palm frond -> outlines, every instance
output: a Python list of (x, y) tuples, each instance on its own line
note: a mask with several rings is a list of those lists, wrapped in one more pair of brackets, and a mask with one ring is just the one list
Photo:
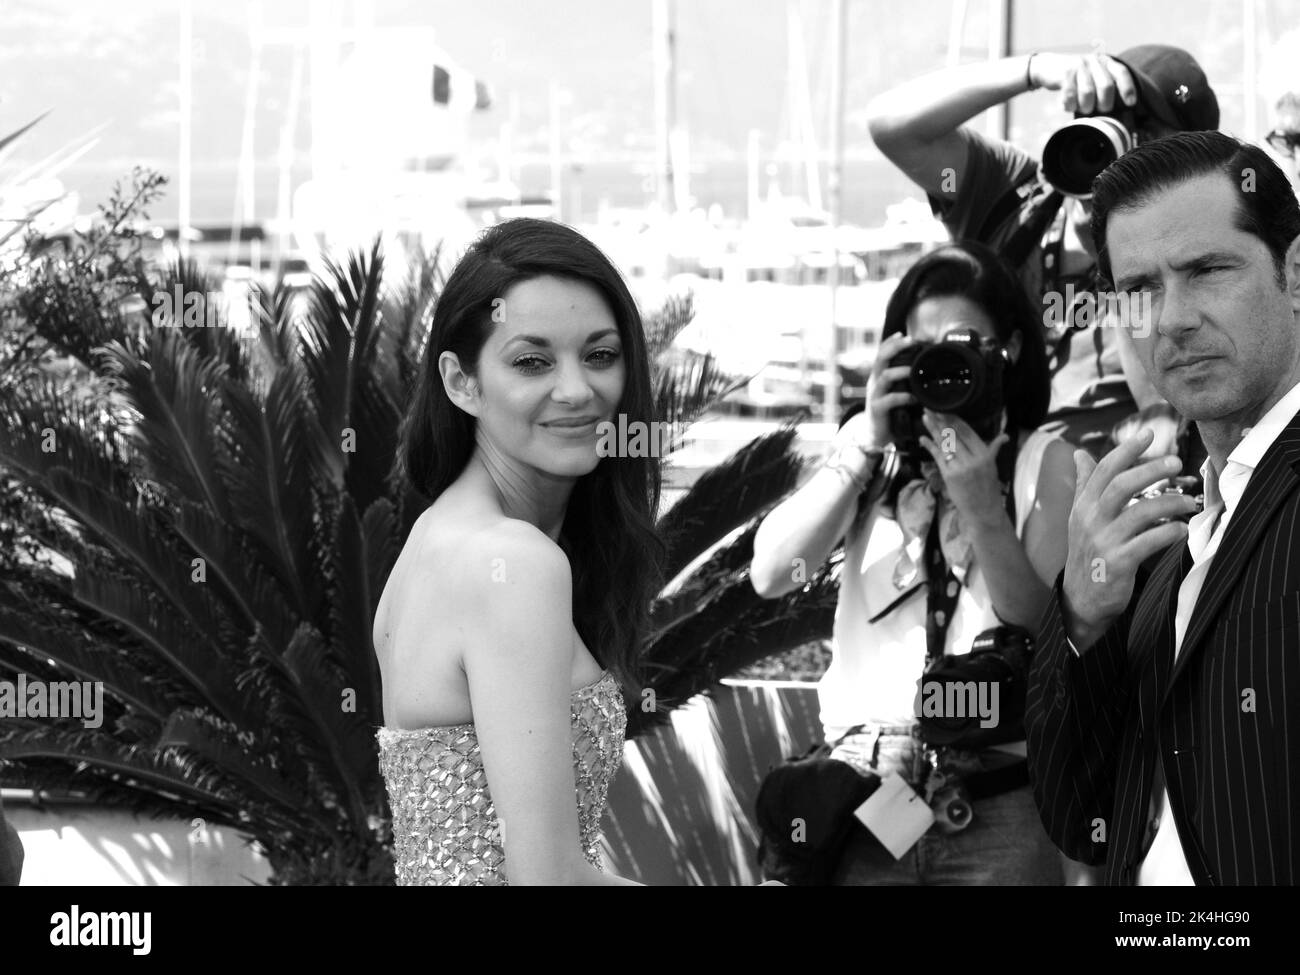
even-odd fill
[(331, 595), (334, 651), (358, 685), (355, 689), (362, 715), (377, 724), (383, 715), (379, 673), (371, 637), (371, 630), (386, 573), (396, 559), (400, 546), (394, 533), (396, 525), (392, 503), (383, 498), (373, 503), (363, 519), (358, 519), (351, 496), (345, 496), (338, 508), (331, 548), (334, 558), (331, 568)]
[(103, 352), (103, 366), (115, 389), (130, 410), (132, 419), (126, 432), (146, 478), (174, 487), (180, 496), (206, 505), (216, 516), (225, 517), (228, 510), (226, 494), (218, 476), (216, 429), (221, 421), (211, 392), (219, 385), (222, 371), (213, 360), (202, 357), (180, 338), (175, 329), (159, 329), (152, 332), (147, 362), (116, 342), (110, 343)]
[(802, 469), (802, 462), (792, 449), (797, 431), (793, 422), (748, 443), (720, 464), (702, 473), (687, 492), (661, 517), (658, 526), (669, 547), (669, 557), (665, 570), (665, 578), (671, 580), (721, 538), (778, 502), (795, 487)]
[(663, 306), (654, 312), (642, 316), (647, 349), (651, 361), (657, 360), (661, 355), (669, 350), (680, 333), (694, 320), (694, 296), (689, 293), (670, 296)]
[(142, 672), (120, 656), (90, 642), (82, 631), (71, 629), (47, 619), (38, 624), (34, 616), (13, 598), (13, 586), (9, 584), (0, 588), (0, 658), (8, 661), (15, 671), (33, 668), (32, 656), (41, 655), (54, 661), (75, 680), (103, 682), (106, 693), (122, 701), (136, 713), (147, 717), (160, 726), (175, 705)]
[(38, 123), (49, 114), (49, 109), (18, 129), (11, 132), (0, 138), (0, 151), (5, 150), (8, 146), (19, 138)]
[[(378, 239), (367, 257), (352, 254), (344, 267), (328, 261), (326, 276), (315, 281), (309, 299), (311, 313), (304, 318), (300, 353), (312, 392), (317, 420), (323, 435), (317, 443), (324, 452), (320, 459), (336, 490), (345, 490), (345, 479), (352, 467), (361, 468), (373, 452), (382, 452), (384, 442), (395, 438), (395, 430), (364, 429), (361, 396), (365, 384), (364, 367), (371, 360), (382, 299), (383, 254)], [(357, 498), (367, 504), (374, 498)], [(359, 463), (351, 463), (355, 453)]]
[(656, 363), (653, 377), (656, 416), (673, 430), (682, 430), (726, 395), (746, 384), (750, 377), (724, 371), (713, 356), (691, 350), (673, 348), (664, 353)]
[(230, 500), (230, 522), (244, 532), (271, 576), (276, 579), (299, 616), (311, 619), (319, 609), (323, 593), (318, 574), (312, 571), (315, 506), (311, 503), (314, 483), (311, 454), (305, 443), (321, 429), (313, 421), (304, 378), (297, 365), (288, 364), (274, 375), (263, 403), (252, 391), (231, 382), (222, 389), (230, 426), (217, 459), (220, 474)]
[(639, 735), (665, 720), (671, 711), (696, 695), (710, 691), (720, 680), (758, 661), (831, 635), (839, 584), (832, 563), (814, 576), (804, 588), (775, 601), (758, 598), (745, 571), (711, 592), (706, 604), (659, 636), (648, 650), (647, 681), (654, 688), (656, 707), (651, 712), (629, 704), (629, 738)]

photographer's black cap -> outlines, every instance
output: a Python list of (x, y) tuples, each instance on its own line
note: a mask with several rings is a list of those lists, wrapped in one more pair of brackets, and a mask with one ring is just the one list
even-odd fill
[(1215, 130), (1219, 124), (1219, 105), (1203, 70), (1190, 54), (1178, 47), (1156, 44), (1146, 44), (1131, 48), (1113, 57), (1128, 68), (1139, 91), (1139, 106), (1153, 116), (1182, 131)]

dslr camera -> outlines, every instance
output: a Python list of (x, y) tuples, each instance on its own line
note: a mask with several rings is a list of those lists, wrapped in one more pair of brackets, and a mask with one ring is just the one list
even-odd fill
[[(1023, 724), (1029, 667), (1033, 651), (1033, 637), (1021, 627), (1004, 625), (980, 632), (968, 654), (947, 654), (935, 661), (922, 677), (918, 690), (917, 713), (920, 737), (930, 747), (948, 747), (963, 750), (977, 750), (1024, 738)], [(937, 701), (943, 702), (941, 708), (930, 707)]]
[(927, 433), (922, 420), (922, 409), (954, 414), (964, 420), (986, 443), (997, 434), (1004, 405), (1003, 378), (1009, 359), (1004, 349), (996, 342), (970, 330), (955, 330), (936, 343), (917, 343), (899, 352), (890, 362), (891, 367), (910, 366), (910, 376), (894, 383), (889, 392), (911, 392), (918, 402), (889, 410), (890, 437), (901, 456), (915, 460), (928, 459), (919, 438)]
[(1043, 149), (1041, 167), (1043, 177), (1051, 186), (1065, 195), (1084, 200), (1092, 198), (1092, 181), (1107, 167), (1138, 144), (1138, 120), (1132, 109), (1125, 109), (1114, 115), (1101, 115), (1077, 118), (1058, 129), (1049, 137)]

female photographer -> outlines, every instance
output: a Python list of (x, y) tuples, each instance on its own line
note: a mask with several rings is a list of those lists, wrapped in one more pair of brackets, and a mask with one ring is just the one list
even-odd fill
[[(1061, 863), (1039, 820), (1024, 767), (1024, 737), (989, 747), (938, 746), (922, 739), (922, 681), (928, 665), (968, 653), (982, 635), (1009, 658), (1026, 646), (1020, 637), (1034, 632), (1066, 555), (1066, 525), (1074, 490), (1073, 450), (1067, 443), (1034, 430), (1045, 417), (1050, 393), (1042, 327), (1014, 276), (991, 250), (973, 242), (945, 246), (922, 257), (903, 277), (888, 303), (879, 351), (868, 384), (866, 408), (843, 422), (824, 466), (764, 520), (755, 539), (752, 580), (758, 594), (772, 599), (796, 588), (808, 569), (823, 564), (843, 539), (845, 550), (833, 636), (833, 661), (818, 688), (830, 757), (847, 761), (872, 776), (896, 772), (936, 814), (932, 827), (925, 807), (912, 801), (908, 821), (875, 822), (877, 835), (924, 833), (896, 860), (868, 830), (854, 826), (833, 878), (839, 884), (1061, 884)], [(991, 383), (988, 404), (965, 417), (923, 409), (907, 387), (912, 361), (919, 351), (955, 339), (980, 345)], [(1023, 715), (998, 713), (998, 698), (988, 693), (980, 725), (1017, 729)]]

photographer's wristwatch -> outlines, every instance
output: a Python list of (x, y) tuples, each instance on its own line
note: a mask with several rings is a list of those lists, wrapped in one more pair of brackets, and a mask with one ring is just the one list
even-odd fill
[[(882, 457), (882, 450), (868, 448), (858, 443), (850, 443), (835, 450), (826, 460), (823, 466), (834, 471), (849, 483), (853, 484), (859, 492), (865, 491), (879, 467)], [(856, 472), (864, 455), (868, 460), (867, 469), (861, 474)]]

